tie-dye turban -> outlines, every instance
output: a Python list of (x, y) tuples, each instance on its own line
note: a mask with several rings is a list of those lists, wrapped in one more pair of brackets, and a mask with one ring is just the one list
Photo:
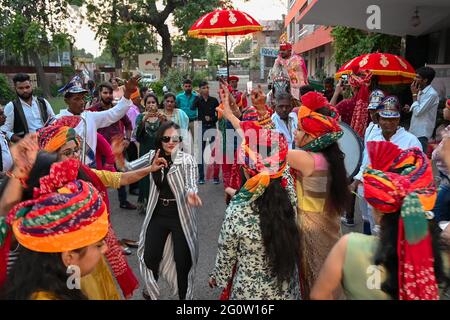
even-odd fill
[(438, 289), (434, 271), (434, 257), (432, 249), (432, 242), (428, 227), (427, 211), (433, 209), (437, 196), (433, 178), (432, 167), (426, 155), (418, 148), (402, 150), (392, 143), (383, 141), (384, 142), (369, 142), (367, 146), (371, 164), (364, 174), (364, 191), (367, 202), (383, 214), (389, 214), (400, 212), (400, 217), (398, 229), (398, 264), (399, 300), (412, 300), (419, 299), (424, 300), (439, 299)]

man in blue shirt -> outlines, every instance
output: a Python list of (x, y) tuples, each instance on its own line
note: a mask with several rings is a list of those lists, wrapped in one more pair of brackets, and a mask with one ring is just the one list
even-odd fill
[(183, 86), (184, 92), (177, 95), (176, 99), (176, 103), (177, 107), (184, 111), (188, 115), (189, 119), (189, 129), (193, 139), (194, 127), (195, 121), (197, 121), (198, 113), (197, 109), (192, 108), (197, 95), (192, 89), (192, 81), (189, 79), (184, 79)]

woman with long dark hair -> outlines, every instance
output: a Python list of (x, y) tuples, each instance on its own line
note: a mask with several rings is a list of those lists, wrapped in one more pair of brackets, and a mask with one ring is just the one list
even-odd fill
[(150, 179), (149, 201), (146, 215), (140, 235), (138, 253), (141, 272), (146, 287), (145, 298), (157, 299), (159, 295), (159, 288), (157, 282), (160, 276), (165, 278), (173, 290), (178, 293), (179, 299), (192, 299), (195, 271), (198, 258), (198, 236), (197, 213), (194, 207), (201, 206), (202, 202), (198, 195), (197, 180), (197, 165), (193, 156), (182, 151), (181, 146), (182, 138), (179, 125), (171, 121), (167, 121), (160, 126), (155, 139), (155, 149), (137, 160), (126, 165), (128, 169), (137, 169), (147, 166), (157, 157), (164, 159), (167, 165), (162, 169), (152, 173)]
[(251, 121), (241, 123), (244, 134), (244, 141), (239, 155), (247, 182), (232, 199), (226, 211), (225, 217), (219, 237), (218, 251), (215, 266), (209, 281), (210, 286), (227, 287), (229, 279), (233, 277), (228, 299), (244, 300), (253, 299), (275, 300), (284, 299), (301, 299), (298, 272), (300, 257), (300, 234), (296, 221), (296, 198), (293, 183), (286, 160), (288, 145), (284, 136), (272, 130), (264, 129)]
[[(12, 208), (5, 219), (0, 219), (0, 245), (3, 249), (8, 248), (11, 242), (11, 229), (19, 245), (17, 258), (9, 273), (6, 284), (2, 288), (2, 297), (6, 299), (59, 300), (82, 300), (87, 298), (79, 287), (81, 277), (86, 276), (95, 270), (107, 248), (104, 239), (108, 231), (109, 226), (108, 215), (106, 206), (97, 190), (89, 183), (77, 179), (80, 160), (70, 159), (59, 163), (53, 163), (47, 175), (40, 177), (38, 186), (34, 188), (33, 199), (21, 202)], [(39, 156), (30, 176), (29, 183), (34, 183), (41, 174), (49, 169), (47, 165), (55, 158)], [(72, 273), (73, 281), (69, 282)], [(19, 179), (16, 175), (12, 179)]]
[[(337, 121), (338, 115), (335, 109), (329, 105), (325, 97), (317, 92), (310, 92), (302, 96), (302, 104), (298, 116), (299, 124), (295, 138), (296, 146), (302, 150), (289, 150), (287, 158), (288, 164), (295, 171), (298, 202), (298, 220), (302, 234), (301, 241), (302, 254), (301, 273), (302, 295), (306, 300), (309, 296), (309, 292), (330, 250), (340, 237), (340, 215), (348, 208), (350, 201), (350, 193), (347, 186), (347, 177), (344, 162), (344, 156), (336, 141), (344, 134)], [(236, 130), (240, 128), (240, 121), (232, 113), (228, 104), (224, 102), (223, 115), (231, 121)], [(222, 93), (226, 88), (222, 86)]]
[[(158, 97), (151, 93), (145, 96), (144, 101), (145, 112), (139, 114), (136, 120), (136, 140), (140, 143), (139, 156), (142, 156), (155, 149), (156, 134), (161, 124), (165, 121), (165, 117), (158, 111), (159, 106)], [(140, 213), (145, 213), (148, 199), (150, 181), (148, 175), (139, 181), (138, 209)]]
[(369, 204), (374, 207), (374, 218), (380, 226), (379, 236), (370, 236), (357, 233), (350, 233), (341, 238), (329, 254), (311, 294), (312, 299), (334, 299), (333, 291), (342, 286), (348, 299), (436, 300), (440, 297), (438, 285), (448, 285), (448, 263), (445, 271), (439, 238), (440, 232), (431, 212), (437, 196), (431, 164), (424, 153), (418, 148), (402, 150), (392, 143), (384, 142), (369, 142), (367, 146), (371, 165), (364, 171), (364, 195)]

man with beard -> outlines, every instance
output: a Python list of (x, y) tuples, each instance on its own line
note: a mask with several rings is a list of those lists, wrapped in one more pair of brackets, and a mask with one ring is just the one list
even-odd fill
[(280, 43), (279, 55), (275, 61), (274, 65), (271, 71), (271, 78), (282, 75), (290, 77), (290, 88), (292, 96), (296, 100), (300, 100), (300, 87), (308, 84), (308, 76), (307, 72), (306, 65), (303, 59), (299, 54), (293, 53), (292, 44), (288, 43)]
[(50, 104), (43, 98), (33, 96), (33, 90), (29, 75), (27, 74), (20, 73), (15, 75), (13, 79), (14, 87), (17, 95), (17, 99), (8, 103), (5, 107), (4, 112), (6, 118), (6, 122), (0, 129), (5, 132), (7, 137), (13, 142), (17, 142), (27, 134), (30, 133), (35, 132), (43, 127), (47, 120), (55, 115)]
[[(128, 148), (130, 144), (132, 131), (132, 125), (126, 113), (122, 118), (106, 127), (100, 128), (97, 130), (109, 143), (111, 146), (113, 138), (119, 137), (124, 139), (125, 148)], [(109, 110), (113, 108), (113, 103), (114, 99), (113, 92), (113, 86), (109, 83), (105, 82), (100, 84), (98, 88), (99, 92), (100, 101), (89, 109), (89, 111), (98, 112)], [(120, 208), (133, 210), (137, 207), (127, 200), (127, 192), (125, 186), (123, 186), (118, 189)]]
[[(86, 121), (79, 121), (74, 128), (79, 136), (86, 137), (87, 148), (85, 164), (95, 169), (96, 163), (95, 153), (97, 145), (97, 129), (107, 127), (116, 122), (125, 116), (131, 105), (130, 95), (137, 89), (139, 78), (135, 76), (125, 83), (125, 92), (123, 97), (116, 106), (110, 109), (99, 112), (85, 111), (86, 102), (85, 97), (88, 91), (82, 88), (80, 83), (75, 80), (76, 76), (64, 87), (60, 91), (64, 92), (64, 99), (69, 108), (63, 110), (55, 117), (58, 119), (66, 117), (70, 118), (74, 116), (80, 116)], [(87, 127), (85, 129), (85, 122)]]
[(238, 90), (238, 87), (239, 77), (233, 75), (228, 78), (228, 82), (231, 88), (231, 93), (235, 99), (237, 106), (242, 110), (246, 109), (248, 105), (246, 96), (245, 95), (243, 91)]

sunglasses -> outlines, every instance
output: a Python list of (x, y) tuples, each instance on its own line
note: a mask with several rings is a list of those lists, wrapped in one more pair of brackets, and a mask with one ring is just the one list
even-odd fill
[(182, 142), (182, 137), (180, 136), (173, 136), (171, 137), (167, 136), (163, 136), (161, 140), (164, 143), (169, 143), (172, 139), (172, 142), (179, 143), (177, 142)]
[(81, 151), (80, 149), (67, 149), (63, 151), (62, 150), (61, 154), (67, 157), (70, 157), (74, 155), (79, 155)]

